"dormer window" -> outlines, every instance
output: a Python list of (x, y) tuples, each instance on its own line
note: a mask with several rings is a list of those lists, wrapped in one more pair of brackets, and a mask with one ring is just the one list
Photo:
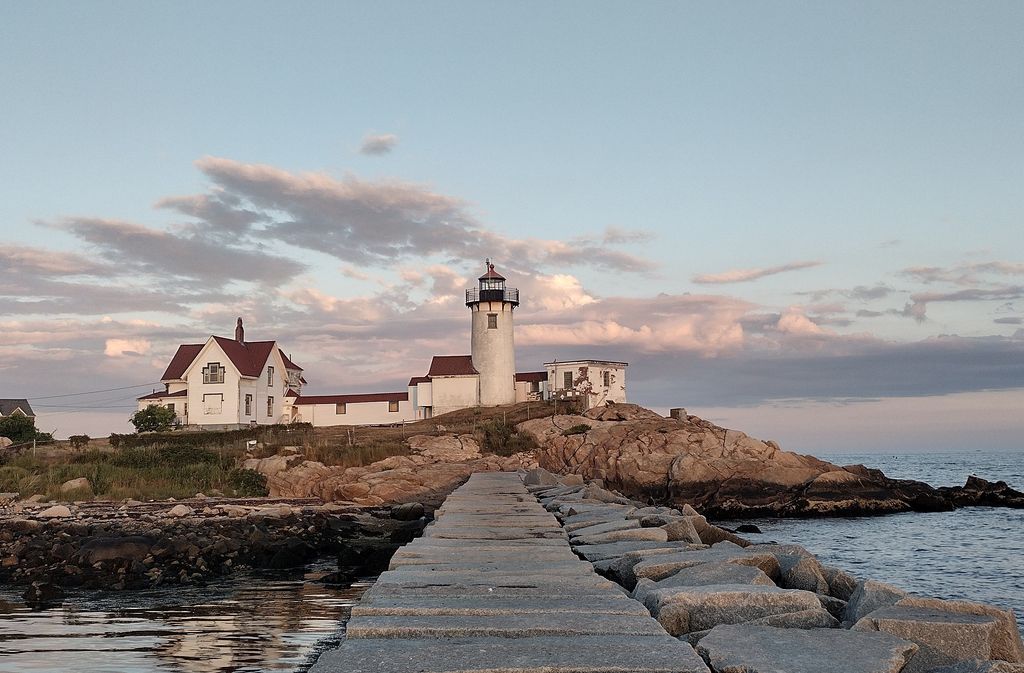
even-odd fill
[(203, 368), (203, 384), (220, 384), (224, 383), (224, 370), (219, 362), (212, 362), (207, 364), (207, 366)]
[(273, 386), (274, 366), (268, 366), (267, 371), (267, 386), (269, 387)]

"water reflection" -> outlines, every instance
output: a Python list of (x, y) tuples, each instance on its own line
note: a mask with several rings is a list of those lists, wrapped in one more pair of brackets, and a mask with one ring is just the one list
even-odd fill
[(314, 581), (333, 569), (329, 564), (316, 565), (304, 572), (255, 572), (236, 575), (205, 587), (173, 587), (137, 592), (82, 592), (69, 595), (61, 605), (38, 611), (29, 611), (14, 588), (0, 588), (0, 673), (75, 672), (85, 673), (195, 673), (289, 671), (303, 668), (325, 647), (337, 642), (352, 606), (371, 583), (371, 578), (348, 587), (332, 588)]

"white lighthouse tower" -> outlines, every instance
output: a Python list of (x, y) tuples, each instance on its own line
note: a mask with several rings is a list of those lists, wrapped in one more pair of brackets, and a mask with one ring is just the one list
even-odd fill
[(483, 406), (515, 404), (515, 361), (513, 331), (513, 311), (519, 304), (518, 289), (505, 287), (505, 278), (496, 272), (489, 258), (486, 263), (486, 273), (479, 278), (479, 287), (466, 290), (466, 305), (471, 309), (472, 319), (471, 356), (474, 367), (479, 373), (479, 403)]

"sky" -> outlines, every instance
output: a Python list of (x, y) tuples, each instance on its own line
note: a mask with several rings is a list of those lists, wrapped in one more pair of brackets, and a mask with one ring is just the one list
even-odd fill
[(135, 397), (153, 390), (177, 345), (230, 334), (239, 315), (251, 340), (275, 339), (306, 371), (309, 394), (401, 390), (410, 376), (424, 374), (432, 355), (468, 353), (470, 320), (462, 298), (490, 257), (523, 297), (516, 315), (517, 368), (538, 370), (546, 360), (595, 357), (629, 361), (628, 397), (661, 412), (675, 406), (799, 451), (1024, 449), (1024, 32), (1024, 5), (1018, 2), (699, 3), (687, 2), (332, 2), (0, 2), (0, 397), (29, 397), (42, 428), (60, 435), (127, 431)]

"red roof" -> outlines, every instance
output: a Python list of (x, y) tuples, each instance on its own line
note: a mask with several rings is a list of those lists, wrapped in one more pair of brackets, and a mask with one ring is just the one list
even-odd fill
[(458, 355), (454, 356), (433, 356), (428, 374), (429, 377), (444, 376), (475, 375), (479, 373), (473, 365), (472, 359), (471, 355)]
[(428, 376), (420, 376), (416, 377), (412, 377), (408, 384), (410, 386), (417, 385), (420, 383), (426, 383), (431, 381), (431, 378)]
[(161, 381), (176, 380), (182, 379), (185, 371), (188, 367), (195, 359), (205, 344), (185, 344), (179, 346), (176, 352), (161, 378)]
[(515, 382), (543, 382), (548, 380), (548, 375), (546, 371), (541, 371), (539, 372), (523, 372), (515, 374)]
[(301, 396), (293, 403), (296, 405), (327, 404), (396, 401), (408, 401), (408, 392), (393, 392), (391, 393), (349, 394), (335, 395)]
[(489, 264), (487, 272), (478, 279), (481, 280), (507, 280), (495, 271), (493, 264)]
[(297, 392), (293, 389), (289, 388), (286, 393), (284, 397), (296, 397), (296, 398), (300, 397), (300, 393)]
[(300, 367), (293, 362), (291, 360), (283, 351), (279, 349), (279, 353), (283, 361), (286, 368), (287, 369), (299, 371), (303, 371), (303, 368)]
[(213, 336), (214, 339), (236, 367), (242, 376), (253, 377), (260, 377), (264, 367), (271, 353), (275, 342), (271, 341), (249, 342), (241, 342), (223, 337)]
[(187, 395), (187, 390), (183, 390), (172, 393), (160, 392), (156, 392), (137, 398), (137, 400), (156, 399), (171, 397), (179, 397)]

